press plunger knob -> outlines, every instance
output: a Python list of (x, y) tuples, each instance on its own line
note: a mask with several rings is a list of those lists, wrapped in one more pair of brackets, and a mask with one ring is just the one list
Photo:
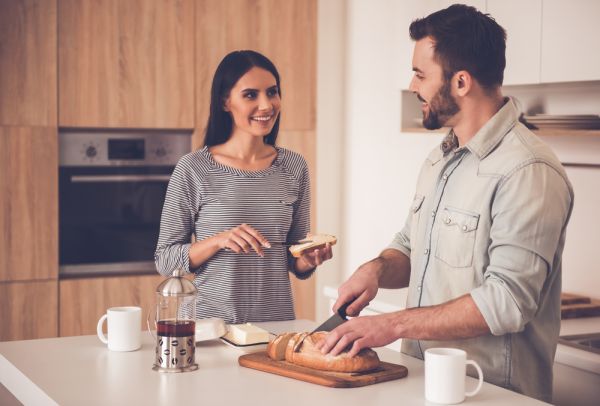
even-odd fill
[(97, 155), (97, 151), (96, 147), (92, 146), (88, 146), (86, 149), (85, 153), (87, 157), (92, 158), (96, 156)]

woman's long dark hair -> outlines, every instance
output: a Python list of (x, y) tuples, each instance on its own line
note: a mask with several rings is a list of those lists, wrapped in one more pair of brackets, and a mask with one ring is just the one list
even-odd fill
[[(205, 136), (204, 145), (209, 146), (223, 144), (230, 138), (233, 127), (232, 118), (230, 114), (224, 110), (224, 104), (229, 95), (232, 88), (244, 74), (254, 67), (258, 67), (267, 70), (275, 77), (280, 98), (281, 96), (280, 77), (273, 63), (263, 55), (257, 52), (250, 50), (242, 50), (240, 51), (234, 51), (225, 56), (217, 68), (212, 82), (211, 93), (210, 111)], [(274, 146), (278, 133), (281, 114), (279, 114), (270, 133), (264, 137), (264, 143)]]

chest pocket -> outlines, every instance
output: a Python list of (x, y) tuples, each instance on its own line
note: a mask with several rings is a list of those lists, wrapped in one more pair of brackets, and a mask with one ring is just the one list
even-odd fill
[(284, 197), (275, 199), (270, 203), (273, 205), (270, 209), (270, 216), (277, 231), (277, 241), (285, 241), (292, 224), (295, 205), (297, 200), (297, 196), (286, 196)]
[(479, 218), (479, 214), (450, 207), (446, 207), (441, 213), (437, 245), (435, 257), (452, 267), (468, 267), (472, 266), (476, 234)]

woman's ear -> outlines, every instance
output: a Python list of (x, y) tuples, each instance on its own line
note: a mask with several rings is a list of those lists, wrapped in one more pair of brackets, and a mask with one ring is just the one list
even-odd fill
[(223, 111), (228, 112), (230, 112), (230, 106), (229, 97), (223, 99), (222, 104)]

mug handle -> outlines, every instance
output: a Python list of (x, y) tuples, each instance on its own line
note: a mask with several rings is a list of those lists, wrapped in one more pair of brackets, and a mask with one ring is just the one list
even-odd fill
[(467, 360), (465, 364), (470, 364), (474, 366), (476, 369), (478, 373), (478, 384), (475, 390), (468, 392), (465, 393), (465, 396), (469, 397), (473, 396), (479, 392), (482, 386), (483, 382), (483, 375), (482, 371), (480, 367), (475, 361), (471, 360)]
[(105, 335), (104, 334), (102, 329), (104, 321), (107, 319), (107, 314), (104, 314), (99, 320), (97, 326), (97, 333), (98, 337), (104, 344), (108, 344), (108, 341)]

